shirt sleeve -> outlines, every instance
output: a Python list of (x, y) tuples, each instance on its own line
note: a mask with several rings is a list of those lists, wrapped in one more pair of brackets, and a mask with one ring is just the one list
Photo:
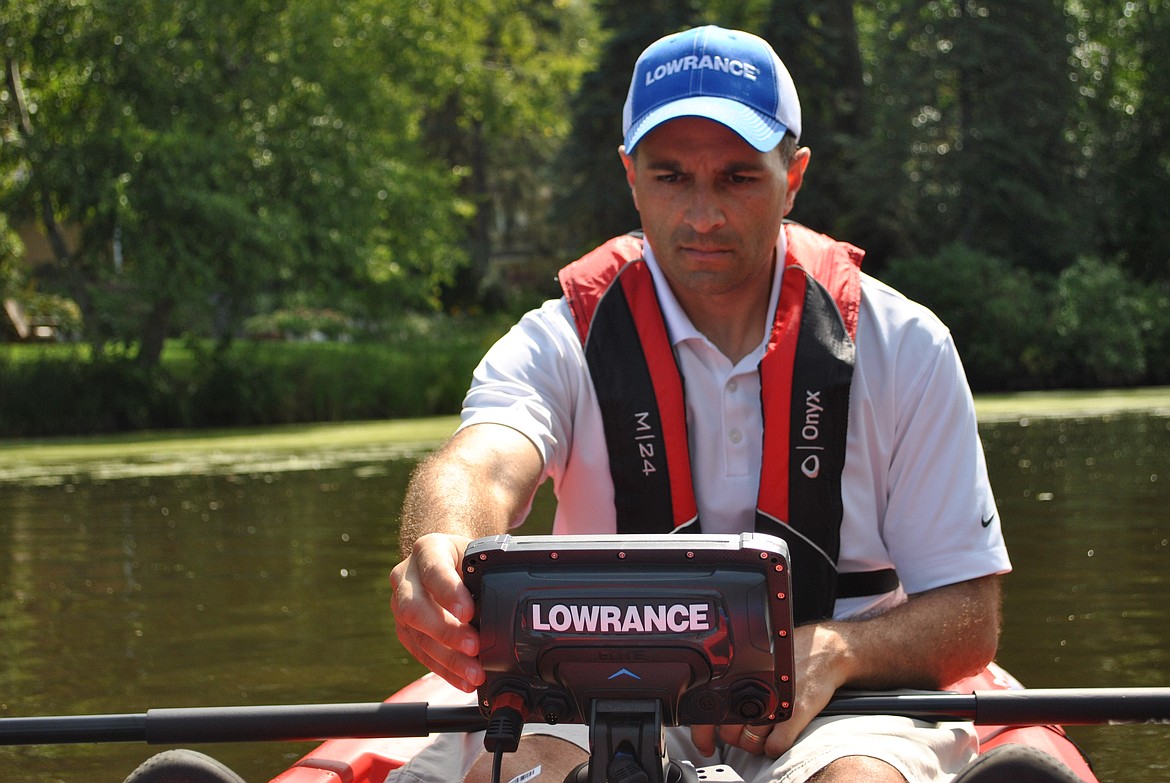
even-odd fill
[(572, 326), (564, 299), (547, 301), (544, 306), (527, 314), (487, 352), (474, 372), (471, 386), (464, 400), (460, 428), (483, 423), (501, 424), (519, 431), (533, 442), (544, 460), (546, 477), (563, 470), (573, 430), (574, 413), (585, 370), (583, 352)]
[(978, 430), (973, 399), (954, 341), (944, 327), (934, 321), (929, 348), (911, 340), (895, 364), (900, 372), (893, 381), (897, 388), (887, 480), (887, 499), (881, 534), (907, 593), (912, 593), (1011, 570)]

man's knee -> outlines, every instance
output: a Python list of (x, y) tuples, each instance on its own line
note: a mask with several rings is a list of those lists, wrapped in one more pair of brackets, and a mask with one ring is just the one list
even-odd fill
[(834, 761), (809, 778), (808, 783), (854, 783), (859, 780), (867, 783), (906, 783), (906, 780), (897, 769), (885, 762), (869, 756), (847, 756)]
[[(529, 777), (535, 777), (539, 769), (539, 783), (561, 783), (574, 768), (589, 758), (587, 752), (574, 743), (554, 736), (537, 734), (527, 734), (522, 737), (516, 752), (503, 754), (500, 778), (501, 783), (507, 783), (530, 772)], [(474, 763), (463, 783), (491, 783), (493, 755), (484, 751)]]

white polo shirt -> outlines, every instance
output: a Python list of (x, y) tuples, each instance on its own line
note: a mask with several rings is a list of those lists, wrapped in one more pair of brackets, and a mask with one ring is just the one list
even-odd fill
[[(890, 607), (911, 593), (1010, 570), (966, 378), (949, 332), (931, 312), (863, 273), (855, 368), (852, 380), (842, 495), (844, 509), (838, 567), (843, 573), (895, 567), (905, 589), (883, 596), (837, 600), (835, 616), (845, 617)], [(539, 450), (558, 500), (553, 532), (564, 534), (604, 534), (616, 531), (613, 491), (601, 415), (569, 306), (562, 297), (527, 314), (483, 357), (465, 400), (461, 427), (488, 422), (510, 426), (527, 436)], [(646, 257), (684, 383), (693, 482), (703, 533), (735, 533), (753, 530), (761, 464), (763, 423), (758, 370), (767, 341), (734, 365), (691, 324), (674, 297), (647, 243)], [(782, 269), (777, 263), (766, 325), (773, 323)]]

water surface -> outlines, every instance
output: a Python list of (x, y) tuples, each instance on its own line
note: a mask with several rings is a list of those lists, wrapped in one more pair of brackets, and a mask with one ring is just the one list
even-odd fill
[[(395, 561), (395, 517), (416, 453), (402, 448), (347, 447), (333, 450), (233, 453), (182, 459), (111, 456), (59, 466), (33, 465), (0, 473), (0, 716), (138, 712), (155, 707), (379, 700), (423, 671), (398, 645), (393, 633), (386, 576)], [(1004, 635), (999, 660), (1026, 683), (1038, 687), (1170, 685), (1170, 491), (1170, 414), (1150, 413), (987, 423), (981, 428), (1016, 572), (1007, 579)], [(157, 748), (130, 744), (0, 748), (0, 778), (31, 783), (118, 781)], [(1170, 779), (1170, 725), (1075, 728), (1076, 740), (1090, 753), (1102, 780), (1148, 783)], [(254, 782), (269, 780), (313, 746), (309, 743), (200, 746)], [(529, 532), (542, 532), (552, 504), (543, 492)]]

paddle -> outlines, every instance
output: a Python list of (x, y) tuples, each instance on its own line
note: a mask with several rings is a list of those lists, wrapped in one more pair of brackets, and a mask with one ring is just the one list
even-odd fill
[(337, 738), (398, 737), (422, 737), (434, 732), (462, 732), (483, 729), (487, 724), (477, 707), (432, 707), (425, 703), (374, 703), (152, 709), (144, 713), (77, 716), (61, 716), (0, 719), (0, 745), (23, 745), (122, 742), (145, 742), (151, 744), (180, 744), (214, 742), (319, 740)]
[[(432, 707), (425, 703), (360, 703), (336, 704), (153, 709), (140, 714), (0, 718), (0, 745), (36, 745), (82, 743), (138, 742), (173, 745), (216, 742), (321, 740), (337, 738), (420, 737), (435, 732), (463, 732), (483, 729), (486, 724), (477, 707)], [(822, 714), (894, 714), (934, 721), (969, 720), (981, 725), (1015, 725), (1137, 723), (1170, 723), (1170, 688), (1109, 688), (1101, 689), (1032, 689), (1001, 691), (978, 691), (974, 694), (927, 692), (898, 693), (842, 692), (832, 700)]]
[(968, 720), (980, 725), (1079, 725), (1145, 723), (1170, 723), (1170, 687), (1106, 688), (1033, 689), (978, 691), (972, 694), (940, 692), (879, 693), (869, 692), (839, 692), (822, 713), (826, 715), (872, 714), (899, 715), (933, 721), (953, 719)]

